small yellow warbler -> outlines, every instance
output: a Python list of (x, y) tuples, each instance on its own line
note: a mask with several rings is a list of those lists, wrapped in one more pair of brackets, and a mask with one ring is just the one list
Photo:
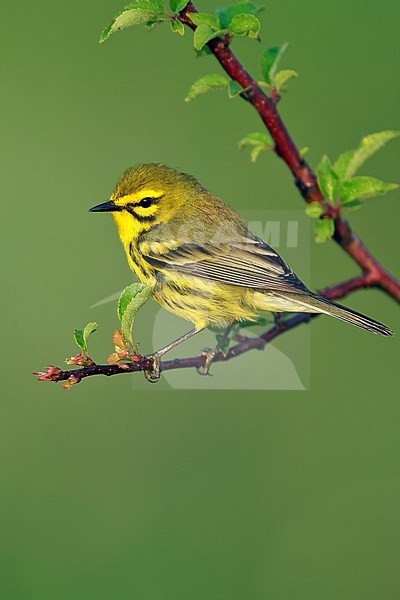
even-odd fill
[(324, 298), (308, 289), (275, 250), (249, 231), (244, 220), (221, 200), (206, 190), (194, 177), (160, 164), (150, 163), (129, 168), (120, 178), (108, 202), (90, 208), (95, 212), (112, 212), (130, 266), (142, 283), (152, 287), (152, 297), (166, 309), (194, 324), (194, 329), (155, 354), (157, 358), (176, 345), (207, 326), (228, 327), (237, 322), (253, 320), (263, 311), (281, 312), (288, 311), (327, 314), (372, 332), (386, 336), (392, 334), (391, 330), (382, 324)]

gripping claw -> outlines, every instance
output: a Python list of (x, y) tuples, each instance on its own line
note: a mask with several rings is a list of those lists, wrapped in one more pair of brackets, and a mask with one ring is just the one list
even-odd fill
[(157, 354), (154, 354), (146, 356), (146, 359), (153, 361), (153, 369), (151, 370), (144, 370), (143, 372), (146, 379), (151, 383), (156, 383), (159, 381), (160, 377), (160, 358)]
[(206, 358), (204, 365), (196, 368), (198, 374), (206, 376), (207, 375), (211, 375), (209, 372), (212, 363), (216, 354), (216, 349), (206, 348), (200, 353), (200, 356), (205, 356)]

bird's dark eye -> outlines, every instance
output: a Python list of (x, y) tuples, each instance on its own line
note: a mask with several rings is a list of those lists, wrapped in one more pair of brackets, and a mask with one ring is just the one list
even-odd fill
[(153, 198), (147, 197), (145, 198), (144, 198), (136, 205), (143, 207), (143, 208), (147, 208), (151, 206), (153, 204), (154, 200)]

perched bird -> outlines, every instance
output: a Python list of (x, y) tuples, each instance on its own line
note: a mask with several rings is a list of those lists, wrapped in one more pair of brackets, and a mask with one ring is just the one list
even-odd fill
[[(372, 332), (386, 336), (391, 335), (391, 330), (382, 324), (324, 298), (308, 289), (275, 250), (249, 231), (245, 221), (231, 208), (220, 199), (209, 192), (191, 175), (179, 172), (162, 164), (151, 163), (138, 165), (129, 169), (122, 174), (109, 200), (90, 209), (94, 212), (112, 212), (129, 264), (140, 282), (152, 287), (152, 297), (168, 310), (194, 324), (194, 329), (154, 354), (154, 374), (147, 374), (150, 380), (158, 379), (158, 357), (207, 326), (230, 327), (235, 323), (255, 319), (262, 311), (281, 312), (288, 311), (327, 314)], [(206, 373), (213, 357), (211, 353), (206, 366)]]

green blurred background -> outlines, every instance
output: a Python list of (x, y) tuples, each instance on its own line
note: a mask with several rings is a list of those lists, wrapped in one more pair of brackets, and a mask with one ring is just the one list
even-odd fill
[[(4, 3), (2, 26), (3, 58), (1, 64), (3, 241), (1, 520), (2, 599), (262, 600), (398, 599), (399, 582), (399, 462), (398, 339), (382, 339), (324, 317), (315, 321), (310, 328), (311, 378), (309, 391), (179, 391), (144, 384), (140, 375), (90, 379), (66, 393), (59, 385), (37, 383), (31, 373), (74, 352), (72, 330), (95, 318), (102, 326), (92, 340), (93, 355), (100, 360), (110, 352), (110, 335), (116, 323), (114, 302), (91, 310), (90, 305), (125, 286), (132, 278), (110, 217), (89, 214), (86, 208), (107, 198), (122, 170), (140, 161), (162, 161), (194, 174), (238, 210), (297, 210), (303, 206), (286, 168), (276, 157), (263, 155), (255, 166), (237, 148), (237, 139), (262, 127), (256, 114), (240, 100), (230, 101), (217, 91), (187, 106), (182, 101), (191, 83), (201, 74), (219, 71), (213, 58), (194, 59), (191, 35), (181, 38), (163, 27), (146, 34), (144, 27), (125, 31), (98, 47), (99, 32), (122, 6), (120, 0), (89, 0), (85, 3), (40, 1), (35, 3)], [(368, 133), (399, 127), (400, 89), (396, 83), (400, 60), (398, 37), (400, 6), (396, 0), (324, 3), (287, 1), (268, 4), (262, 16), (263, 46), (248, 40), (235, 41), (234, 47), (254, 74), (262, 47), (291, 41), (283, 65), (301, 72), (280, 108), (298, 146), (310, 146), (309, 159), (314, 166), (324, 152), (334, 158)], [(399, 192), (374, 200), (350, 217), (353, 227), (388, 268), (398, 273)], [(321, 288), (357, 273), (355, 265), (332, 243), (318, 247), (311, 242), (310, 286)], [(349, 297), (346, 303), (398, 329), (398, 307), (379, 291), (368, 290)], [(369, 162), (366, 173), (399, 182), (399, 145), (395, 142)], [(149, 303), (140, 315), (138, 329), (149, 330), (155, 310)], [(277, 349), (299, 344), (300, 328), (275, 342)], [(199, 0), (198, 9), (207, 10), (218, 4)], [(151, 350), (143, 332), (143, 350)]]

